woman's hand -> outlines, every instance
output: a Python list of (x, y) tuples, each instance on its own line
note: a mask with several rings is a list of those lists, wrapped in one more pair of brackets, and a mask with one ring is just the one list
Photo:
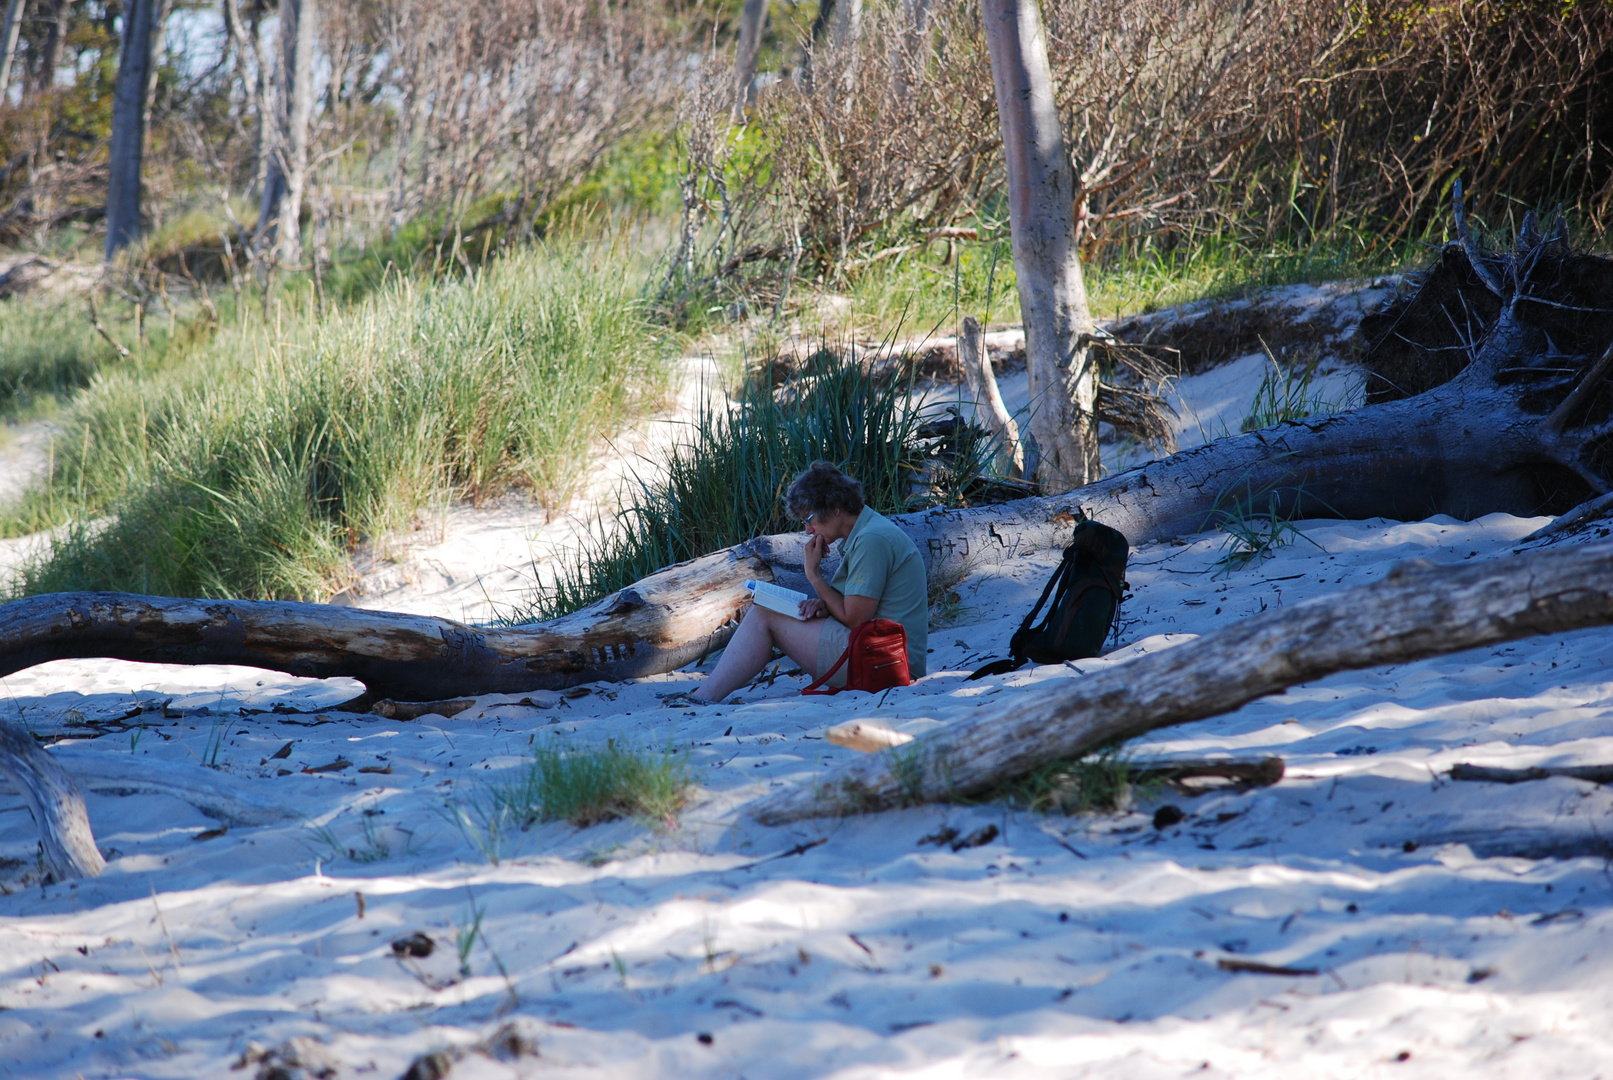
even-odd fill
[(799, 607), (800, 619), (807, 620), (822, 617), (829, 612), (823, 600), (816, 598), (811, 598), (800, 603)]
[(809, 580), (816, 584), (821, 578), (820, 565), (827, 552), (828, 543), (823, 536), (815, 534), (808, 539), (805, 546), (803, 556), (803, 562), (805, 574)]

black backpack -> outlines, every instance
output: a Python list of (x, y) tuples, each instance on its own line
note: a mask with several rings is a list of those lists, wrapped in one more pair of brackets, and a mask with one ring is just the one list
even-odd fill
[[(974, 672), (969, 680), (1016, 670), (1029, 660), (1043, 665), (1097, 656), (1110, 631), (1127, 583), (1123, 580), (1130, 548), (1126, 537), (1117, 530), (1085, 518), (1078, 523), (1058, 569), (1052, 575), (1038, 601), (1010, 640), (1011, 659), (993, 661)], [(1051, 594), (1053, 601), (1043, 622), (1032, 626)]]

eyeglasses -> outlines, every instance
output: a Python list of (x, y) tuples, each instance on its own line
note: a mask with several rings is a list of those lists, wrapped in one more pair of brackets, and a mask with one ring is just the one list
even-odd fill
[(817, 512), (815, 511), (802, 520), (804, 526), (811, 523), (813, 519), (817, 516)]

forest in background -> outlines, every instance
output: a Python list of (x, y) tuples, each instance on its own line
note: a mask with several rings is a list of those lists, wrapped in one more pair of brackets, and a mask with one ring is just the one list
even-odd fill
[[(13, 0), (5, 11), (16, 38), (0, 113), (0, 241), (12, 251), (0, 316), (0, 397), (8, 416), (58, 415), (49, 476), (0, 514), (6, 535), (67, 529), (14, 587), (23, 593), (92, 587), (185, 595), (326, 598), (350, 580), (349, 551), (445, 498), (483, 499), (514, 488), (560, 506), (592, 445), (659, 399), (674, 349), (738, 336), (753, 360), (791, 331), (820, 332), (827, 298), (847, 297), (860, 333), (951, 329), (962, 315), (1017, 322), (1001, 135), (979, 5), (948, 0), (799, 3), (350, 2)], [(1042, 6), (1059, 116), (1071, 158), (1076, 231), (1097, 304), (1137, 308), (1286, 281), (1349, 276), (1418, 264), (1446, 237), (1451, 186), (1465, 183), (1479, 227), (1510, 235), (1527, 210), (1562, 206), (1580, 242), (1599, 243), (1609, 217), (1613, 4), (1389, 3), (1050, 0)], [(108, 194), (132, 147), (139, 151), (136, 213)], [(110, 206), (131, 242), (108, 244)], [(151, 29), (138, 56), (128, 42), (143, 18)]]
[[(150, 8), (150, 71), (144, 83), (145, 153), (136, 263), (183, 279), (224, 280), (263, 246), (264, 186), (289, 173), (302, 189), (293, 241), (277, 251), (282, 269), (318, 272), (380, 244), (438, 270), (538, 237), (568, 206), (603, 206), (675, 222), (664, 296), (687, 303), (691, 291), (784, 297), (792, 280), (838, 284), (926, 245), (965, 244), (1000, 227), (1003, 166), (978, 6), (954, 0), (749, 4), (764, 11), (753, 41), (743, 42), (744, 3), (332, 0), (16, 0), (7, 6), (17, 40), (0, 121), (0, 243), (60, 256), (93, 251), (105, 218), (114, 94), (130, 9)], [(1369, 249), (1439, 233), (1441, 201), (1460, 175), (1484, 220), (1500, 227), (1524, 209), (1564, 205), (1589, 237), (1603, 234), (1613, 193), (1609, 76), (1613, 74), (1613, 8), (1597, 2), (1419, 2), (1136, 0), (1099, 4), (1052, 0), (1043, 6), (1060, 110), (1079, 184), (1074, 195), (1086, 259), (1098, 263), (1187, 250), (1214, 237), (1255, 251), (1347, 235)]]

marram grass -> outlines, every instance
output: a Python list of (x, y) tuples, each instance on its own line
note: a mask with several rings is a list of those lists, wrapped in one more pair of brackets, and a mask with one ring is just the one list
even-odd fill
[(572, 749), (557, 741), (537, 749), (512, 781), (490, 784), (464, 801), (453, 800), (446, 807), (447, 815), (490, 862), (496, 864), (519, 847), (522, 835), (535, 824), (562, 820), (581, 828), (620, 818), (634, 818), (658, 828), (674, 824), (696, 779), (685, 754), (672, 750), (631, 749), (610, 739), (603, 747)]
[(558, 241), (513, 255), (462, 282), (422, 286), (405, 281), (352, 308), (325, 318), (246, 318), (164, 371), (118, 370), (100, 375), (62, 421), (51, 477), (10, 510), (2, 524), (10, 536), (63, 526), (60, 539), (43, 558), (23, 568), (14, 593), (107, 589), (178, 595), (321, 600), (344, 585), (353, 542), (403, 524), (420, 508), (451, 497), (478, 499), (516, 487), (556, 504), (570, 493), (596, 440), (663, 393), (666, 368), (661, 347), (632, 287), (637, 276), (621, 246)]

